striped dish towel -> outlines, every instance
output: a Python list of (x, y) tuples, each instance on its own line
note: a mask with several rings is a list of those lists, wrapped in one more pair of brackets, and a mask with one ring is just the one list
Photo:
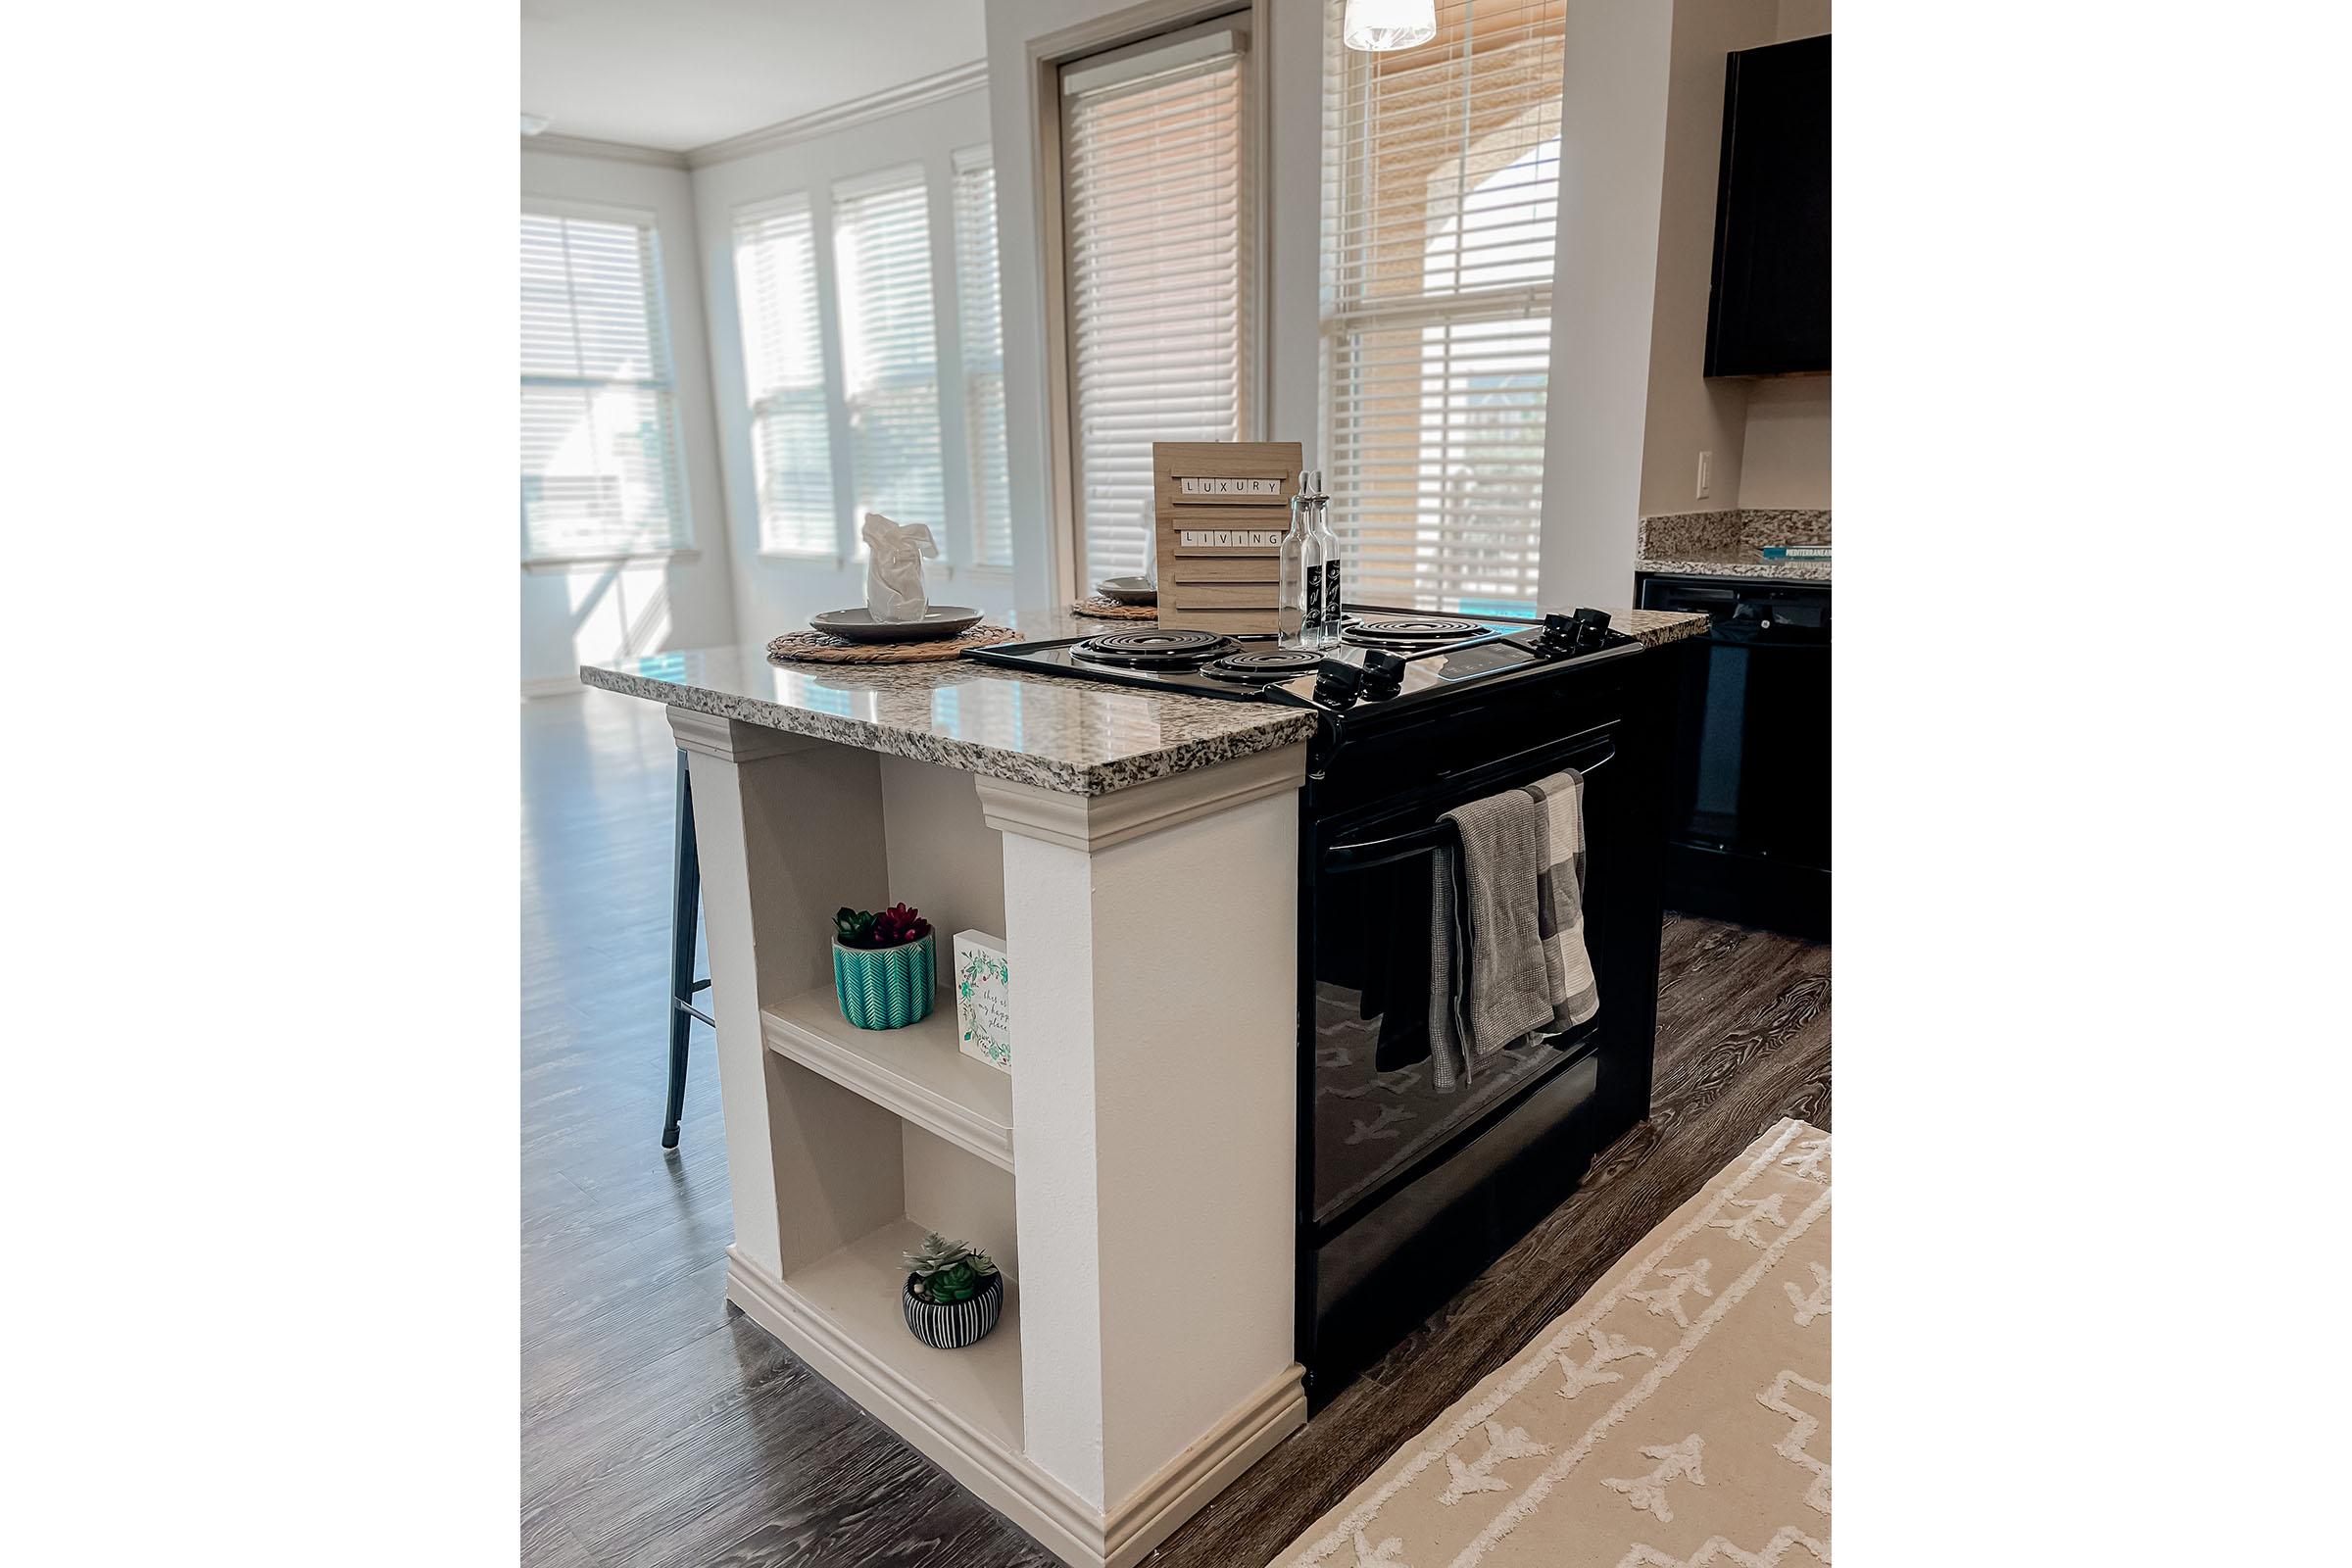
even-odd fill
[(1458, 849), (1442, 845), (1433, 855), (1429, 1040), (1433, 1086), (1444, 1094), (1472, 1081), (1483, 1060), (1507, 1048), (1532, 1045), (1592, 1018), (1597, 1011), (1597, 989), (1584, 938), (1582, 907), (1586, 858), (1580, 773), (1569, 770), (1441, 813), (1457, 831)]
[(1526, 788), (1535, 801), (1544, 843), (1539, 886), (1539, 922), (1552, 1009), (1551, 1021), (1544, 1033), (1556, 1033), (1591, 1020), (1598, 1008), (1597, 986), (1585, 940), (1583, 910), (1587, 857), (1580, 771), (1569, 769), (1546, 777)]

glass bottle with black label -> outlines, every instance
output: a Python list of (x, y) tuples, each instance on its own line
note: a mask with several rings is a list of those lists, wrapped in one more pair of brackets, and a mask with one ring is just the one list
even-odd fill
[(1320, 471), (1316, 469), (1314, 491), (1309, 517), (1310, 526), (1321, 542), (1323, 560), (1321, 604), (1324, 631), (1322, 642), (1325, 646), (1336, 643), (1345, 620), (1343, 609), (1341, 551), (1330, 517), (1330, 499), (1322, 488)]

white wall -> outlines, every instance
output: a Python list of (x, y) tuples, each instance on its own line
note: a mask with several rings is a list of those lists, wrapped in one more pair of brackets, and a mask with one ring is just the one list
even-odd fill
[(1774, 41), (1786, 41), (1832, 32), (1832, 0), (1779, 0)]
[[(853, 560), (816, 562), (761, 555), (747, 384), (734, 275), (732, 228), (736, 209), (790, 193), (808, 193), (816, 226), (820, 300), (824, 316), (838, 322), (830, 233), (830, 185), (864, 173), (920, 163), (928, 181), (941, 403), (943, 475), (950, 533), (967, 516), (960, 331), (954, 261), (952, 160), (955, 150), (990, 143), (989, 93), (976, 89), (829, 133), (699, 169), (691, 175), (701, 236), (713, 392), (719, 409), (718, 453), (723, 479), (725, 527), (735, 567), (735, 619), (746, 642), (804, 627), (813, 612), (864, 604), (863, 566)], [(1002, 614), (1014, 603), (1011, 577), (942, 560), (926, 566), (932, 599)], [(1019, 533), (1022, 430), (1011, 429), (1016, 553), (1025, 548)], [(828, 381), (837, 391), (843, 386), (837, 333), (826, 343)], [(855, 536), (854, 496), (837, 484), (836, 504)], [(1000, 153), (998, 177), (1001, 232), (1010, 179)], [(836, 458), (846, 455), (847, 434), (835, 420)], [(1007, 320), (1007, 360), (1012, 357), (1013, 326)], [(960, 551), (960, 541), (941, 541), (949, 554)]]
[(1757, 381), (1748, 392), (1745, 433), (1746, 462), (1737, 504), (1747, 509), (1829, 509), (1831, 505), (1831, 380), (1824, 375)]
[(521, 572), (521, 676), (525, 692), (576, 691), (579, 663), (674, 648), (717, 645), (735, 640), (736, 619), (729, 584), (729, 542), (719, 479), (693, 191), (684, 170), (524, 149), (520, 156), (520, 192), (525, 206), (534, 197), (653, 213), (662, 256), (675, 378), (678, 430), (694, 550), (667, 561), (526, 569)]
[[(1726, 54), (1775, 41), (1776, 0), (1679, 0), (1674, 4), (1666, 135), (1640, 510), (1642, 516), (1740, 506), (1750, 383), (1740, 379), (1708, 379), (1703, 376), (1720, 163)], [(1709, 497), (1695, 496), (1697, 456), (1712, 453)]]
[(1628, 604), (1642, 490), (1653, 313), (1657, 281), (1674, 7), (1624, 0), (1575, 0), (1568, 6), (1558, 245), (1546, 438), (1539, 599), (1545, 609)]

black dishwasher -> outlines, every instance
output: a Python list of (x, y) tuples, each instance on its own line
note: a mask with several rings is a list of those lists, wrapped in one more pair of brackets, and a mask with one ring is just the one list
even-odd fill
[(1831, 596), (1828, 584), (1644, 574), (1637, 586), (1642, 609), (1707, 613), (1714, 622), (1697, 656), (1686, 662), (1672, 779), (1663, 892), (1666, 906), (1814, 939), (1830, 935), (1830, 698)]

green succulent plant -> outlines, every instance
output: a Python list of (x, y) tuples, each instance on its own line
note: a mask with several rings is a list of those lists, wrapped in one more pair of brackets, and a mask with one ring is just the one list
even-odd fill
[(905, 1263), (916, 1277), (913, 1289), (919, 1298), (943, 1305), (962, 1301), (975, 1296), (998, 1270), (986, 1252), (958, 1241), (952, 1241), (935, 1232), (926, 1234), (919, 1250), (902, 1252)]
[(930, 934), (933, 927), (914, 909), (901, 902), (879, 912), (854, 910), (848, 906), (840, 907), (834, 917), (838, 939), (843, 947), (855, 949), (879, 949), (899, 946)]

